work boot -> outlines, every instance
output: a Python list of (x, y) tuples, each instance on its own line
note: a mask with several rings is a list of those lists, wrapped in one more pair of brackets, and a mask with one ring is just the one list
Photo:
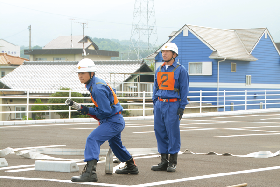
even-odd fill
[(157, 165), (152, 166), (151, 169), (151, 170), (156, 171), (166, 171), (168, 166), (168, 154), (161, 154), (161, 163), (160, 163)]
[(167, 170), (167, 172), (175, 172), (176, 171), (177, 159), (178, 153), (174, 154), (170, 154), (169, 162)]
[(137, 165), (136, 165), (134, 160), (132, 157), (130, 160), (126, 161), (126, 164), (124, 168), (122, 169), (117, 169), (115, 173), (118, 174), (137, 174), (139, 173)]
[(98, 178), (97, 180), (96, 168), (97, 164), (97, 160), (90, 160), (92, 161), (88, 161), (83, 170), (81, 175), (79, 176), (73, 176), (71, 179), (72, 182), (97, 182)]

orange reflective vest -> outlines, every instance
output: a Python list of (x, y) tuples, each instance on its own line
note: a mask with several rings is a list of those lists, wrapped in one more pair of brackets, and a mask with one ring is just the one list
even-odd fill
[(157, 81), (158, 85), (157, 89), (166, 90), (173, 90), (179, 94), (179, 89), (175, 88), (174, 87), (175, 83), (174, 72), (180, 65), (178, 65), (174, 68), (172, 72), (161, 72), (161, 69), (165, 64), (166, 63), (162, 64), (158, 73), (157, 74)]

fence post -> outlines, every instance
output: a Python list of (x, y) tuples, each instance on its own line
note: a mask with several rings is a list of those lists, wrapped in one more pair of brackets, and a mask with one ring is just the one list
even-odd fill
[(226, 108), (225, 99), (225, 89), (224, 92), (224, 113), (225, 111), (225, 106)]
[(245, 90), (245, 110), (247, 110), (247, 90)]
[(137, 97), (140, 97), (140, 83), (138, 81), (137, 86), (137, 93), (138, 91)]
[[(71, 119), (71, 106), (69, 106), (69, 119)], [(69, 89), (69, 97), (71, 100), (71, 89)]]
[(200, 113), (202, 113), (202, 90), (200, 90)]
[(266, 108), (266, 103), (267, 93), (265, 89), (265, 91), (265, 110)]
[[(122, 81), (122, 93), (121, 97), (124, 97), (124, 93), (123, 95), (124, 89), (124, 83)], [(125, 79), (124, 78), (124, 80), (125, 80)]]
[(231, 111), (234, 111), (234, 102), (231, 102)]
[(145, 116), (145, 91), (143, 91), (143, 116)]
[(30, 120), (28, 119), (29, 117), (29, 90), (27, 90), (27, 107), (26, 112), (27, 110), (26, 117), (27, 115), (27, 120)]

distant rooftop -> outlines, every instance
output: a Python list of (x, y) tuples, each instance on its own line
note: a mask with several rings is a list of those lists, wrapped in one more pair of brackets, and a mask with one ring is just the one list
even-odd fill
[[(0, 84), (4, 85), (12, 89), (17, 89), (30, 90), (31, 93), (50, 93), (43, 90), (51, 90), (51, 92), (54, 92), (62, 87), (70, 88), (71, 90), (76, 91), (82, 93), (87, 93), (85, 86), (79, 80), (77, 75), (76, 70), (77, 61), (66, 61), (62, 62), (46, 61), (45, 62), (41, 61), (29, 61), (31, 62), (26, 62), (8, 74), (0, 80)], [(96, 76), (102, 79), (108, 83), (115, 88), (130, 77), (132, 73), (138, 72), (142, 69), (145, 69), (145, 71), (152, 72), (152, 71), (143, 61), (137, 60), (120, 60), (116, 61), (112, 60), (106, 61), (95, 61), (96, 67), (97, 67)]]
[[(58, 37), (47, 44), (42, 48), (45, 49), (83, 49), (83, 44), (85, 49), (89, 48), (90, 46), (94, 47), (91, 49), (98, 50), (99, 50), (98, 46), (87, 36), (83, 37), (84, 36), (60, 36)], [(84, 41), (84, 44), (83, 43)]]
[(24, 50), (24, 54), (27, 55), (42, 55), (71, 54), (83, 54), (83, 49), (85, 49), (87, 55), (97, 55), (113, 57), (119, 57), (119, 52), (115, 51), (99, 50), (99, 47), (93, 42), (89, 36), (60, 36), (50, 42), (41, 49), (28, 49)]
[(19, 65), (23, 64), (24, 61), (28, 61), (28, 59), (23, 58), (15, 56), (9, 55), (5, 53), (0, 53), (0, 65)]

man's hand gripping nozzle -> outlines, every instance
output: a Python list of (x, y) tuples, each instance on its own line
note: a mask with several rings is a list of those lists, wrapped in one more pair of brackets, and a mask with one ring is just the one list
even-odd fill
[(78, 110), (79, 110), (83, 107), (81, 105), (70, 99), (67, 99), (65, 102), (66, 105), (70, 106), (75, 109)]

